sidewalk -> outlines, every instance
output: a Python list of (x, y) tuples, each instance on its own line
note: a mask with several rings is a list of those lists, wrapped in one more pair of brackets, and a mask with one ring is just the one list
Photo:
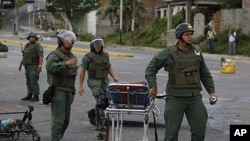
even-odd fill
[[(72, 52), (76, 53), (80, 53), (85, 54), (88, 52), (90, 51), (86, 49), (82, 49), (78, 46), (83, 45), (87, 45), (90, 43), (82, 42), (77, 42), (75, 46), (72, 50)], [(0, 43), (1, 42), (5, 44), (17, 45), (26, 46), (24, 45), (28, 42), (27, 41), (20, 41), (12, 40), (4, 39), (0, 39)], [(117, 53), (109, 52), (109, 56), (112, 57), (127, 58), (133, 58), (133, 55), (131, 54)], [(53, 50), (56, 49), (57, 46), (52, 44), (47, 43), (45, 44), (41, 43), (44, 48), (47, 49)], [(21, 38), (19, 39), (21, 40)]]

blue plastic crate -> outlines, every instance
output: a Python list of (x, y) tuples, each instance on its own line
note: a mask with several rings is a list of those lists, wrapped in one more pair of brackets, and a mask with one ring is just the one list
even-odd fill
[(116, 83), (112, 83), (108, 86), (108, 90), (110, 95), (110, 98), (114, 104), (120, 104), (137, 105), (145, 105), (143, 106), (149, 105), (150, 101), (148, 96), (149, 90), (149, 88), (146, 82), (118, 82)]

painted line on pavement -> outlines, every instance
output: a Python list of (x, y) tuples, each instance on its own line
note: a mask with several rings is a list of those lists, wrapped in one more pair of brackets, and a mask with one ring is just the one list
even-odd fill
[[(133, 56), (134, 55), (130, 54), (116, 53), (108, 52), (110, 57), (119, 58), (133, 58)], [(15, 45), (19, 45), (22, 46), (26, 45), (27, 42), (16, 41), (12, 40), (0, 39), (0, 42), (7, 44)], [(89, 50), (77, 48), (72, 48), (72, 52), (76, 53), (87, 54), (85, 53), (89, 52)], [(52, 50), (56, 49), (57, 46), (53, 45), (44, 44), (40, 44), (44, 47), (43, 48)]]

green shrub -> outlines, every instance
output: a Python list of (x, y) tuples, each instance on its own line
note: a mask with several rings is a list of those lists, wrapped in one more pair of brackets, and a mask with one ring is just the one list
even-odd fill
[(204, 41), (205, 37), (206, 36), (202, 35), (198, 37), (193, 39), (194, 44), (199, 44)]
[(172, 28), (174, 28), (175, 29), (178, 24), (185, 22), (185, 11), (183, 8), (180, 12), (173, 16), (172, 23), (171, 29)]
[(162, 41), (161, 36), (161, 35), (167, 31), (167, 18), (160, 18), (162, 19), (157, 19), (156, 21), (151, 23), (151, 24), (141, 31), (136, 35), (134, 45), (144, 46), (153, 47), (164, 47), (166, 46), (166, 42)]
[(78, 34), (77, 39), (81, 41), (88, 41), (88, 42), (92, 40), (90, 39), (92, 39), (94, 35), (93, 35), (89, 33), (84, 33), (86, 34)]

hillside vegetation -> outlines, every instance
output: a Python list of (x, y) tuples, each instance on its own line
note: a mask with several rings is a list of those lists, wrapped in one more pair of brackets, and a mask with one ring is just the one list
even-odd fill
[[(134, 31), (134, 34), (130, 33), (132, 32), (122, 34), (122, 45), (144, 46), (150, 47), (161, 48), (166, 46), (166, 42), (162, 36), (162, 34), (166, 33), (167, 29), (167, 19), (165, 18), (161, 19), (158, 19), (153, 22), (148, 26), (142, 29)], [(115, 34), (104, 37), (105, 41), (109, 44), (119, 44), (120, 42), (120, 35), (118, 34)]]
[[(163, 35), (166, 34), (167, 28), (167, 20), (168, 19), (164, 18), (162, 19), (158, 19), (143, 29), (141, 30), (137, 30), (134, 35), (133, 39), (134, 39), (132, 43), (131, 33), (124, 33), (122, 37), (122, 45), (127, 46), (131, 46), (131, 45), (140, 47), (165, 48), (167, 43)], [(242, 34), (241, 29), (237, 29), (237, 46), (236, 44), (237, 55), (250, 56), (250, 33), (248, 34)], [(215, 42), (215, 53), (218, 54), (228, 54), (228, 44), (229, 46), (228, 35), (229, 29), (226, 29), (219, 34), (218, 38), (218, 42)], [(200, 45), (199, 46), (203, 52), (209, 52), (209, 48), (208, 43), (204, 35), (194, 39), (194, 43), (198, 45)], [(106, 44), (112, 45), (116, 44), (120, 44), (120, 38), (119, 34), (115, 34), (104, 37)]]

